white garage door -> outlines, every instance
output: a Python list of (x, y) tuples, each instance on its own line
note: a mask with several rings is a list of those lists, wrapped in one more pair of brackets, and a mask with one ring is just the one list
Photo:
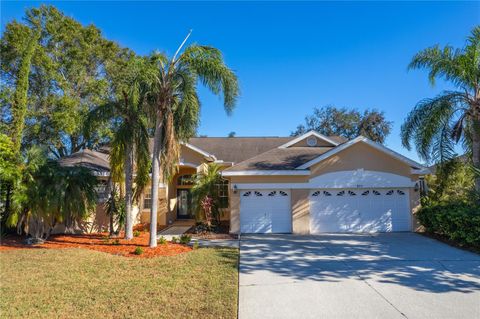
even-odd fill
[(290, 192), (286, 190), (249, 190), (240, 192), (240, 211), (241, 233), (290, 233), (292, 228), (290, 198)]
[(329, 189), (312, 191), (310, 195), (310, 232), (313, 234), (327, 232), (377, 232), (410, 231), (411, 228), (408, 189), (402, 188), (390, 189), (341, 189), (335, 190)]

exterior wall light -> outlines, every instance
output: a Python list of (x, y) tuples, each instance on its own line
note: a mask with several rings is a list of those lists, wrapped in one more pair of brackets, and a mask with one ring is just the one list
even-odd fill
[(238, 189), (238, 188), (236, 184), (234, 184), (233, 187), (233, 193), (236, 194)]
[(414, 187), (414, 191), (417, 192), (419, 191), (419, 184), (420, 183), (416, 182)]

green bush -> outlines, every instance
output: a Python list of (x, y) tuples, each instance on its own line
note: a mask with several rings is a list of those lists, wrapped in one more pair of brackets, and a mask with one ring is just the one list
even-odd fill
[(161, 236), (157, 241), (158, 244), (163, 245), (167, 243), (167, 241), (165, 237), (163, 236)]
[(189, 243), (191, 240), (191, 236), (186, 234), (182, 234), (184, 235), (181, 235), (180, 240), (179, 240), (181, 244), (185, 244), (185, 245)]
[(178, 243), (179, 240), (178, 237), (174, 236), (173, 238), (172, 236), (171, 242), (174, 243)]
[(194, 250), (199, 248), (200, 247), (198, 242), (196, 242), (193, 244), (193, 248)]
[(133, 232), (133, 236), (135, 237), (139, 237), (141, 234), (141, 232), (137, 230)]
[(417, 213), (417, 217), (420, 223), (424, 226), (426, 231), (443, 236), (462, 245), (468, 245), (476, 248), (480, 248), (480, 209), (479, 205), (460, 203), (445, 203), (424, 207)]
[(135, 255), (139, 255), (143, 254), (143, 248), (141, 247), (136, 247), (134, 253)]

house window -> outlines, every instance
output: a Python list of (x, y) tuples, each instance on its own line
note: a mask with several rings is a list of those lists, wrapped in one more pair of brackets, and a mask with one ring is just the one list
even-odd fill
[(145, 190), (143, 204), (143, 209), (150, 209), (151, 207), (152, 202), (151, 195), (151, 188), (148, 188)]
[(178, 177), (177, 181), (177, 185), (180, 186), (187, 186), (194, 185), (194, 181), (192, 175), (188, 174), (189, 175), (182, 175)]
[[(229, 185), (227, 180), (222, 180), (219, 184), (215, 185), (217, 186), (219, 202), (219, 208), (228, 208), (229, 206)], [(249, 196), (245, 194), (244, 194), (244, 196)]]
[(110, 194), (109, 195), (107, 184), (108, 184), (107, 181), (103, 180), (100, 180), (100, 181), (96, 187), (95, 188), (97, 195), (97, 200), (102, 203), (106, 201), (108, 198)]

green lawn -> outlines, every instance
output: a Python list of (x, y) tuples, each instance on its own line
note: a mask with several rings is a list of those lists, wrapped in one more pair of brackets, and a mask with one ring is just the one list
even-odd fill
[(0, 313), (3, 318), (139, 318), (145, 317), (152, 318), (235, 318), (237, 313), (238, 279), (238, 249), (209, 249), (205, 248), (172, 257), (142, 258), (129, 258), (83, 249), (30, 249), (0, 252)]

